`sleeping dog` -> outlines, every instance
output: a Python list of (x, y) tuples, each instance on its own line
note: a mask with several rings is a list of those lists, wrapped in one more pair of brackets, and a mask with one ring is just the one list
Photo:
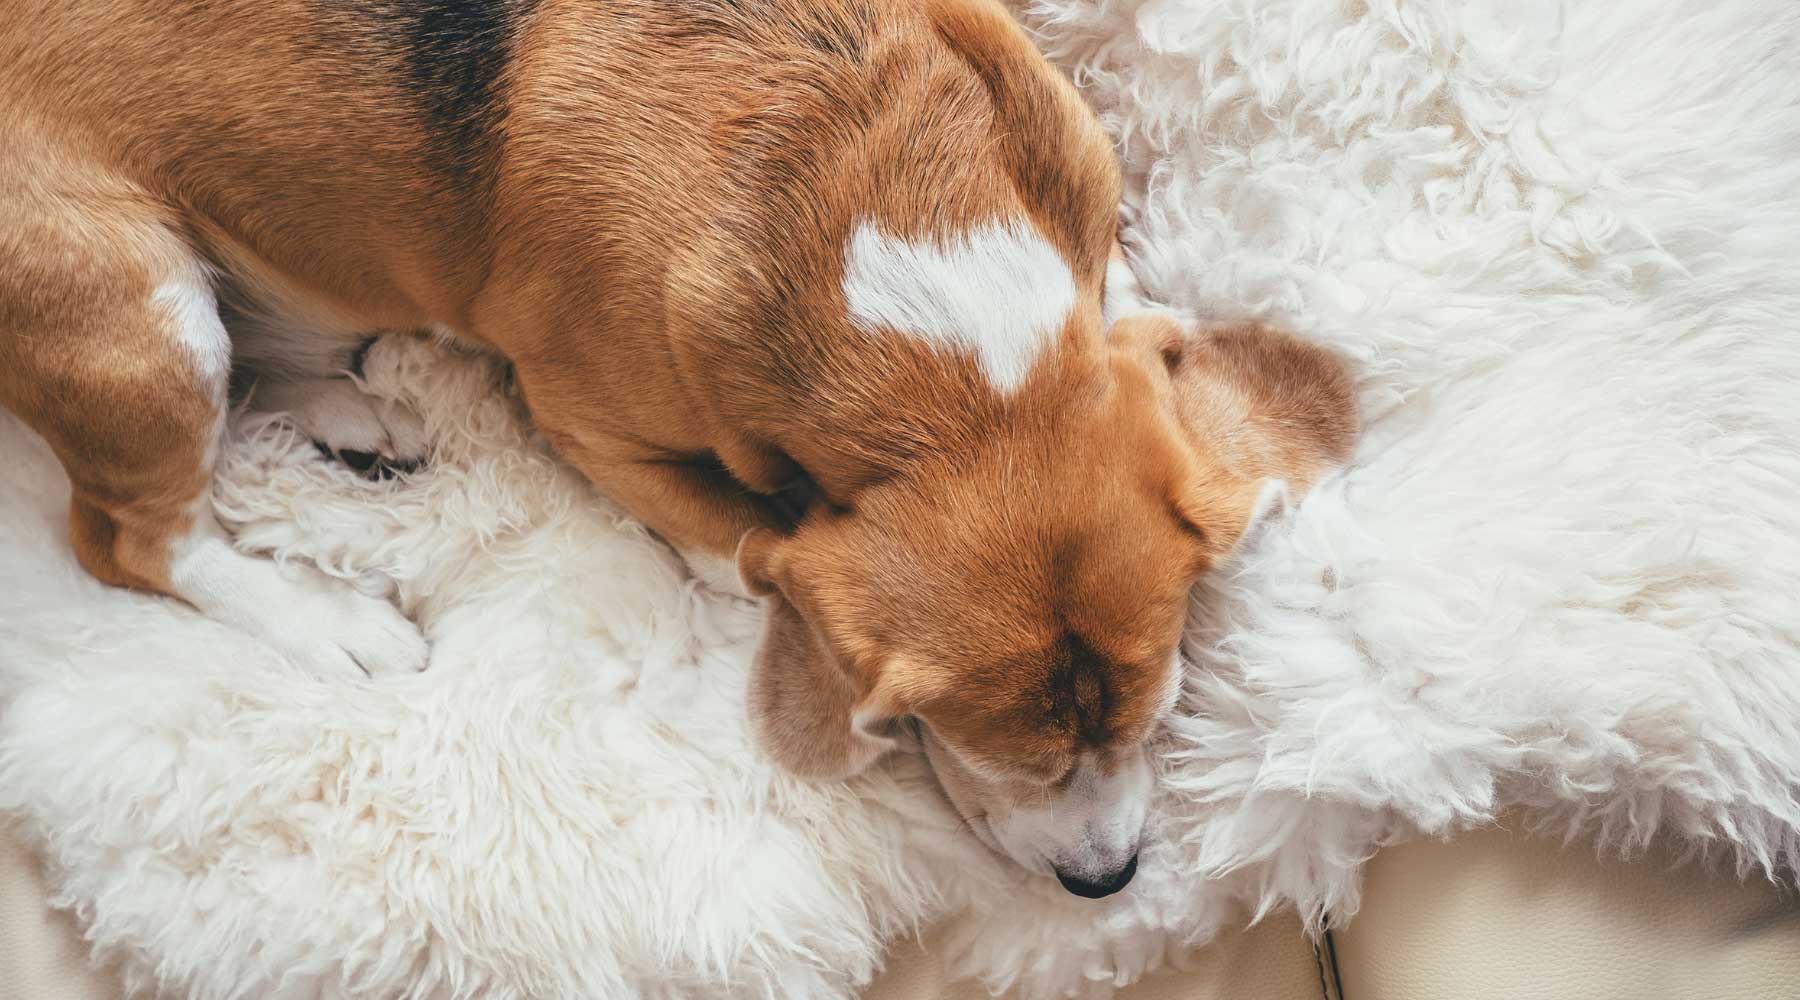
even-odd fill
[(430, 329), (509, 359), (531, 418), (561, 455), (714, 578), (737, 577), (771, 609), (749, 701), (767, 752), (791, 771), (825, 780), (854, 774), (891, 746), (917, 744), (976, 835), (1020, 864), (1097, 897), (1131, 878), (1151, 780), (1142, 744), (1179, 687), (1174, 655), (1191, 582), (1231, 550), (1276, 478), (1298, 483), (1344, 453), (1352, 424), (1343, 372), (1318, 350), (1253, 327), (1191, 335), (1142, 307), (1115, 247), (1119, 181), (1109, 142), (1082, 103), (992, 0), (270, 0), (258, 3), (14, 0), (0, 47), (0, 400), (48, 440), (71, 480), (70, 537), (79, 562), (103, 582), (169, 595), (263, 639), (305, 669), (342, 674), (421, 670), (428, 650), (417, 629), (392, 607), (314, 572), (240, 554), (212, 515), (207, 490), (235, 368), (330, 449), (417, 459), (417, 420), (373, 406), (342, 373), (367, 330)]

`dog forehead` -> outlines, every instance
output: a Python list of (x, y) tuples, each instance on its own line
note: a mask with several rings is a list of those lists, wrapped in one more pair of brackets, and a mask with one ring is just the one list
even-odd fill
[[(1082, 516), (1051, 510), (1062, 491), (1043, 489), (1040, 502), (1010, 507), (982, 492), (949, 503), (898, 506), (891, 510), (865, 504), (847, 530), (857, 541), (834, 556), (834, 579), (861, 592), (861, 612), (846, 621), (850, 631), (871, 633), (870, 641), (952, 673), (949, 684), (997, 711), (996, 701), (1035, 691), (1020, 705), (1069, 722), (1074, 731), (1104, 729), (1111, 706), (1127, 706), (1141, 693), (1138, 675), (1172, 648), (1186, 605), (1188, 560), (1176, 551), (1174, 519), (1151, 501), (1134, 507), (1109, 485), (1098, 489), (1108, 501)], [(962, 488), (954, 482), (934, 491), (941, 498)]]

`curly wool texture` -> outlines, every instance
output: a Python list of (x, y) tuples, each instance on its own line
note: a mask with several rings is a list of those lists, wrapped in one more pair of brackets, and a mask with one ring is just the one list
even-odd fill
[(267, 417), (239, 419), (214, 495), (244, 548), (311, 563), (399, 600), (434, 642), (429, 673), (356, 686), (297, 677), (257, 645), (170, 602), (106, 589), (75, 567), (62, 526), (67, 486), (40, 441), (1, 417), (0, 805), (48, 850), (59, 895), (136, 987), (199, 997), (845, 997), (869, 979), (890, 937), (947, 917), (954, 968), (1032, 996), (1101, 996), (1263, 909), (1352, 915), (1359, 863), (1385, 841), (1455, 830), (1519, 808), (1554, 832), (1591, 829), (1624, 849), (1667, 834), (1749, 871), (1776, 872), (1800, 862), (1800, 543), (1791, 521), (1800, 499), (1800, 9), (1744, 0), (1712, 4), (1033, 0), (1019, 12), (1051, 57), (1072, 73), (1118, 138), (1127, 168), (1131, 256), (1149, 292), (1199, 316), (1251, 314), (1289, 324), (1352, 359), (1368, 427), (1353, 464), (1257, 534), (1240, 561), (1197, 588), (1182, 712), (1159, 743), (1159, 816), (1132, 889), (1096, 904), (1013, 872), (963, 836), (913, 759), (832, 789), (790, 782), (760, 758), (743, 728), (742, 693), (757, 614), (686, 580), (680, 563), (536, 445), (493, 364), (405, 338), (385, 339), (369, 359), (372, 390), (419, 406), (437, 444), (432, 467), (406, 483), (362, 483)]

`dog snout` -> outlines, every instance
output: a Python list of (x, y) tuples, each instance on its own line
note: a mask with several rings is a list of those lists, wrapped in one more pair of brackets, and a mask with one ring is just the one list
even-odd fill
[(1059, 866), (1054, 869), (1059, 882), (1070, 893), (1085, 898), (1101, 898), (1118, 892), (1130, 882), (1137, 870), (1138, 856), (1133, 852), (1124, 865), (1109, 873), (1102, 874), (1097, 877), (1088, 872), (1067, 871)]

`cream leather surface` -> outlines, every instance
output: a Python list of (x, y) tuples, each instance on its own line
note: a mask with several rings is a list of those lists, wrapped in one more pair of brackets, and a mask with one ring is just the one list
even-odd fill
[(70, 915), (50, 910), (46, 903), (46, 890), (36, 859), (19, 846), (11, 832), (0, 823), (0, 998), (7, 1000), (115, 1000), (121, 990), (110, 977), (88, 966), (86, 948)]
[[(1187, 968), (1164, 970), (1116, 993), (1115, 1000), (1321, 1000), (1319, 972), (1310, 942), (1303, 935), (1298, 918), (1289, 913), (1265, 920), (1261, 925), (1223, 937), (1193, 954), (1183, 963)], [(923, 945), (904, 941), (890, 957), (888, 967), (861, 1000), (987, 1000), (991, 994), (973, 982), (946, 984), (940, 960), (929, 937)]]
[(1744, 883), (1691, 866), (1675, 868), (1673, 853), (1662, 849), (1635, 863), (1597, 860), (1591, 846), (1579, 842), (1566, 849), (1501, 830), (1464, 834), (1451, 843), (1421, 842), (1385, 849), (1368, 865), (1361, 914), (1336, 933), (1345, 1000), (1792, 1000), (1800, 996), (1800, 899), (1763, 881)]

